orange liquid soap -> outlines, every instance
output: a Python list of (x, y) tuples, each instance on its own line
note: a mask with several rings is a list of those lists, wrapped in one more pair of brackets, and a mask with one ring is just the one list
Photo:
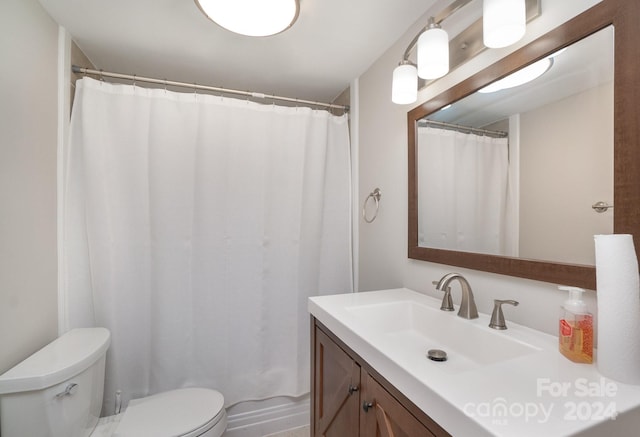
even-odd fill
[(576, 287), (559, 287), (559, 289), (569, 291), (570, 293), (570, 299), (566, 301), (561, 310), (561, 314), (559, 324), (559, 351), (571, 361), (579, 363), (593, 363), (593, 316), (587, 310), (586, 303), (580, 298), (584, 290)]

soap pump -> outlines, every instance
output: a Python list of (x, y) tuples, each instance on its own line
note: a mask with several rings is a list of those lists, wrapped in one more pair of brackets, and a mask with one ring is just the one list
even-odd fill
[(583, 289), (576, 287), (560, 286), (559, 289), (569, 292), (569, 298), (562, 307), (559, 323), (559, 350), (566, 357), (572, 361), (580, 363), (593, 363), (593, 316), (588, 311), (586, 303), (582, 299)]

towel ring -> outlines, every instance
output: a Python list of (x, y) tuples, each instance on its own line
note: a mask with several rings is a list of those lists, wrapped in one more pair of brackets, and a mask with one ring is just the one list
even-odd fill
[[(379, 188), (375, 188), (375, 190), (368, 195), (364, 202), (362, 213), (363, 218), (366, 223), (372, 223), (376, 219), (379, 209), (380, 200), (381, 196), (381, 191)], [(367, 204), (369, 199), (373, 199), (375, 203), (375, 211), (370, 219), (367, 217), (366, 210)]]

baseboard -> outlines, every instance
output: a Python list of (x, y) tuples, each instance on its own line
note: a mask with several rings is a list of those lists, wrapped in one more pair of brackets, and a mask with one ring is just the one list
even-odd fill
[(310, 417), (309, 412), (310, 405), (308, 397), (301, 400), (287, 400), (280, 404), (263, 407), (258, 406), (250, 411), (246, 411), (234, 413), (232, 408), (229, 413), (227, 430), (223, 437), (260, 437), (303, 426), (309, 424)]

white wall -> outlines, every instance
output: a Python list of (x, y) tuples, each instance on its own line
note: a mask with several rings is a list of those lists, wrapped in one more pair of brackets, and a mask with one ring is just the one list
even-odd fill
[(568, 97), (520, 115), (520, 256), (525, 258), (549, 260), (571, 263), (595, 265), (595, 256), (593, 235), (613, 233), (613, 209), (603, 213), (596, 213), (590, 206), (598, 201), (613, 202), (613, 82), (605, 84)]
[[(451, 271), (458, 271), (467, 277), (472, 285), (479, 311), (490, 314), (495, 298), (513, 298), (522, 304), (516, 308), (505, 308), (506, 318), (556, 335), (558, 308), (566, 298), (556, 289), (556, 285), (407, 259), (407, 129), (406, 112), (416, 105), (394, 105), (391, 101), (391, 75), (409, 42), (426, 22), (429, 15), (439, 12), (449, 1), (441, 0), (424, 16), (414, 24), (402, 38), (373, 64), (359, 79), (359, 196), (356, 200), (361, 207), (367, 195), (377, 186), (382, 190), (381, 210), (377, 220), (369, 225), (360, 220), (359, 243), (359, 291), (403, 286), (436, 295), (430, 282)], [(526, 38), (515, 46), (503, 49), (486, 51), (419, 93), (420, 104), (480, 70), (595, 4), (597, 0), (562, 2), (555, 0), (542, 0), (542, 17), (529, 24)], [(465, 21), (470, 21), (469, 12), (463, 9), (443, 23), (443, 27), (453, 33)], [(587, 297), (591, 310), (595, 312), (595, 294), (590, 292)], [(460, 302), (459, 291), (454, 290), (454, 304)], [(473, 13), (478, 13), (471, 3), (467, 8)]]
[(0, 100), (0, 357), (0, 374), (57, 336), (56, 185), (57, 87), (57, 54), (58, 26), (44, 11), (36, 0), (1, 0), (0, 5), (0, 84), (2, 92)]

